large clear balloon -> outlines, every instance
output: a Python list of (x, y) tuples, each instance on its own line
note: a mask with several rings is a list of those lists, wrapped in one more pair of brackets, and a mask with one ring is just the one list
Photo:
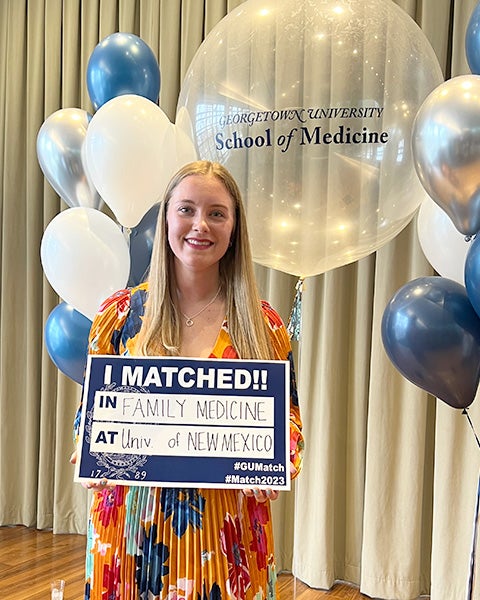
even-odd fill
[(119, 223), (126, 227), (135, 227), (146, 213), (162, 196), (170, 178), (177, 169), (177, 141), (174, 127), (162, 109), (149, 100), (137, 95), (123, 95), (111, 100), (101, 107), (93, 117), (89, 126), (85, 142), (85, 159), (88, 172), (105, 202), (112, 210)]
[(391, 299), (384, 312), (382, 322), (382, 338), (385, 349), (394, 366), (411, 382), (430, 393), (454, 408), (466, 408), (472, 403), (475, 397), (480, 378), (480, 320), (470, 302), (464, 287), (457, 282), (441, 277), (422, 277), (405, 284)]
[(100, 211), (93, 209), (76, 207), (62, 211), (48, 224), (41, 241), (41, 260), (45, 275), (53, 288), (62, 299), (88, 318), (92, 320), (103, 300), (126, 285), (130, 267), (129, 251), (127, 241), (117, 224), (109, 217)]
[(464, 274), (466, 257), (472, 242), (458, 231), (445, 211), (438, 206), (430, 197), (422, 202), (418, 213), (417, 224), (417, 232), (419, 241), (425, 256), (431, 265), (441, 276), (452, 279), (464, 286), (465, 280)]
[(174, 129), (176, 138), (176, 151), (177, 161), (179, 168), (187, 163), (195, 161), (199, 159), (196, 146), (193, 139), (193, 130), (191, 124), (190, 117), (185, 108), (178, 108)]
[(465, 48), (467, 61), (470, 69), (473, 74), (480, 75), (480, 1), (474, 9), (470, 17), (467, 27), (465, 39)]
[(415, 119), (412, 143), (415, 166), (419, 177), (424, 187), (433, 200), (448, 214), (458, 231), (466, 235), (475, 235), (480, 229), (480, 75), (465, 75), (453, 78), (441, 84), (429, 95), (420, 108)]
[(94, 208), (100, 208), (103, 203), (101, 198), (87, 174), (82, 156), (82, 151), (88, 126), (92, 116), (86, 111), (76, 108), (66, 108), (57, 111), (48, 117), (42, 125), (37, 136), (37, 155), (40, 166), (45, 176), (54, 189), (66, 203), (70, 207), (80, 206)]
[(414, 116), (426, 96), (444, 79), (437, 58), (425, 35), (410, 17), (390, 0), (250, 0), (229, 13), (208, 35), (192, 61), (181, 88), (177, 110), (188, 111), (191, 130), (200, 158), (215, 160), (225, 165), (236, 178), (246, 201), (254, 258), (258, 263), (297, 275), (315, 275), (366, 256), (394, 237), (411, 219), (425, 195), (413, 168), (410, 140)]
[(89, 333), (92, 322), (65, 302), (61, 302), (51, 312), (45, 324), (45, 343), (50, 357), (58, 369), (69, 378), (82, 384), (86, 365)]
[(140, 38), (133, 34), (120, 32), (109, 35), (96, 46), (89, 59), (87, 67), (87, 89), (95, 111), (111, 99), (124, 94), (135, 94), (149, 99), (154, 102), (158, 101), (161, 77), (158, 62), (151, 48)]

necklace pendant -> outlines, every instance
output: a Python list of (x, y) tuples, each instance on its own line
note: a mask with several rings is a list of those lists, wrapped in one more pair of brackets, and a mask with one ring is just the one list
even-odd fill
[(194, 324), (194, 319), (198, 317), (201, 314), (210, 306), (211, 306), (216, 299), (219, 295), (220, 294), (221, 286), (219, 286), (217, 291), (214, 297), (199, 311), (190, 317), (185, 314), (186, 313), (181, 313), (185, 319), (185, 323), (187, 327), (192, 327)]

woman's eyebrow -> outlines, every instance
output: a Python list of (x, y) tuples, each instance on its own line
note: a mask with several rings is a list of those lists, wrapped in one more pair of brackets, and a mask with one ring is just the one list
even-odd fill
[[(212, 202), (214, 203), (209, 203), (207, 204), (208, 208), (221, 208), (225, 209), (229, 206), (227, 202)], [(185, 204), (185, 203), (194, 205), (198, 204), (195, 201), (187, 197), (188, 198), (178, 198), (173, 201), (176, 203), (181, 203)]]

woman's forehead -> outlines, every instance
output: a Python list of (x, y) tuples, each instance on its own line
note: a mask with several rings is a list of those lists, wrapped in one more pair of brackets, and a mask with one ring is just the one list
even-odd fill
[(176, 200), (189, 200), (195, 202), (217, 202), (226, 203), (233, 207), (235, 202), (227, 188), (221, 179), (213, 175), (190, 175), (186, 177), (172, 190), (171, 199)]

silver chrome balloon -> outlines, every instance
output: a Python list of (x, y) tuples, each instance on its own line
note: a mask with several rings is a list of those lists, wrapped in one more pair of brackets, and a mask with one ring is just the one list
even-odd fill
[(103, 202), (100, 196), (88, 177), (82, 156), (82, 149), (91, 115), (86, 111), (76, 108), (68, 108), (58, 110), (48, 117), (41, 127), (37, 136), (37, 155), (40, 166), (46, 178), (63, 200), (71, 207), (100, 208)]
[(412, 136), (412, 148), (415, 168), (422, 184), (433, 200), (448, 214), (458, 231), (469, 236), (476, 234), (480, 229), (480, 75), (466, 75), (452, 78), (435, 88), (421, 106), (415, 118)]

